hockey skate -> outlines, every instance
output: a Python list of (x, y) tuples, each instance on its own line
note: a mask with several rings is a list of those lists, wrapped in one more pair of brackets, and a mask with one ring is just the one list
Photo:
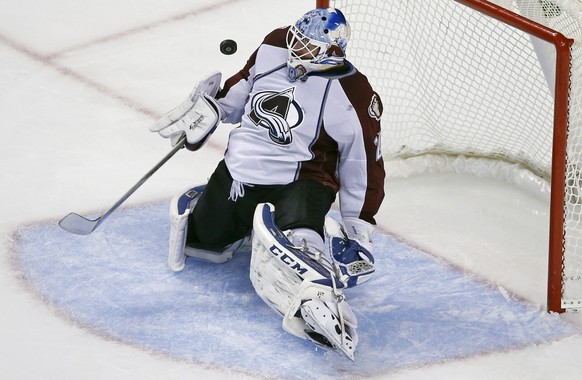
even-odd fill
[(274, 206), (268, 203), (258, 205), (254, 215), (250, 279), (257, 293), (269, 306), (283, 316), (283, 328), (289, 333), (311, 341), (320, 346), (336, 350), (354, 360), (354, 354), (358, 341), (356, 330), (357, 321), (343, 294), (343, 284), (336, 279), (333, 267), (327, 258), (322, 253), (313, 253), (302, 247), (294, 246), (274, 222)]

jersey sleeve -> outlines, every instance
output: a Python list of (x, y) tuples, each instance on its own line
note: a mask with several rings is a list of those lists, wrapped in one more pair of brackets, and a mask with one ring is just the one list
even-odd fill
[[(326, 105), (326, 113), (334, 113), (331, 118), (336, 126), (329, 128), (336, 131), (335, 138), (338, 143), (339, 157), (338, 165), (340, 209), (342, 217), (356, 217), (376, 225), (374, 217), (377, 213), (384, 197), (384, 181), (385, 177), (384, 164), (381, 154), (381, 126), (380, 119), (382, 112), (382, 103), (380, 97), (370, 86), (365, 76), (359, 73), (338, 80), (342, 90), (335, 90), (344, 93), (343, 98), (338, 94), (336, 100), (330, 95), (330, 104)], [(342, 101), (347, 101), (347, 105)]]

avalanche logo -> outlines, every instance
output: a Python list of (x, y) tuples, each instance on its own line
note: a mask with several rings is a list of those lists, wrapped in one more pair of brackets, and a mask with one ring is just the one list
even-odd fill
[(287, 145), (291, 144), (293, 140), (291, 130), (301, 124), (304, 116), (303, 111), (294, 98), (294, 92), (295, 88), (291, 87), (280, 92), (264, 91), (258, 93), (254, 95), (251, 101), (251, 111), (248, 116), (256, 125), (265, 128), (269, 131), (269, 136), (273, 142), (282, 145)]
[(376, 93), (372, 97), (368, 110), (369, 116), (370, 116), (379, 121), (381, 119), (382, 113), (382, 105)]

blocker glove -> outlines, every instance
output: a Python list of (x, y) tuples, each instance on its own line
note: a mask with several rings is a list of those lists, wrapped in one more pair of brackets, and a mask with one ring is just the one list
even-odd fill
[(374, 272), (374, 259), (371, 252), (373, 248), (372, 236), (375, 228), (372, 224), (366, 222), (358, 218), (347, 217), (343, 219), (343, 226), (332, 218), (328, 217), (325, 222), (325, 228), (331, 254), (338, 277), (342, 283), (348, 287), (353, 287), (370, 280)]
[(191, 150), (196, 150), (203, 146), (207, 140), (214, 131), (223, 117), (224, 112), (214, 97), (215, 97), (220, 87), (221, 77), (221, 72), (215, 72), (199, 82), (192, 91), (186, 100), (170, 111), (149, 128), (151, 132), (158, 132), (163, 138), (170, 138), (173, 147), (175, 146), (184, 134), (186, 135), (187, 147)]

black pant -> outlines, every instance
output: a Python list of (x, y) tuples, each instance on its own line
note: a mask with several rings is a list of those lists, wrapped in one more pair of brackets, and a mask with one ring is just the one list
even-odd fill
[(263, 185), (245, 186), (245, 194), (235, 201), (229, 200), (231, 186), (233, 181), (224, 161), (221, 161), (210, 179), (193, 212), (189, 217), (189, 223), (187, 239), (187, 245), (200, 248), (213, 249), (220, 249), (251, 234), (254, 212), (257, 205), (264, 202), (272, 203), (275, 207), (275, 216), (277, 225), (283, 230), (295, 228), (309, 228), (315, 230), (323, 237), (323, 229), (325, 217), (335, 200), (335, 194), (334, 190), (317, 181), (308, 179), (300, 180), (284, 185)]

